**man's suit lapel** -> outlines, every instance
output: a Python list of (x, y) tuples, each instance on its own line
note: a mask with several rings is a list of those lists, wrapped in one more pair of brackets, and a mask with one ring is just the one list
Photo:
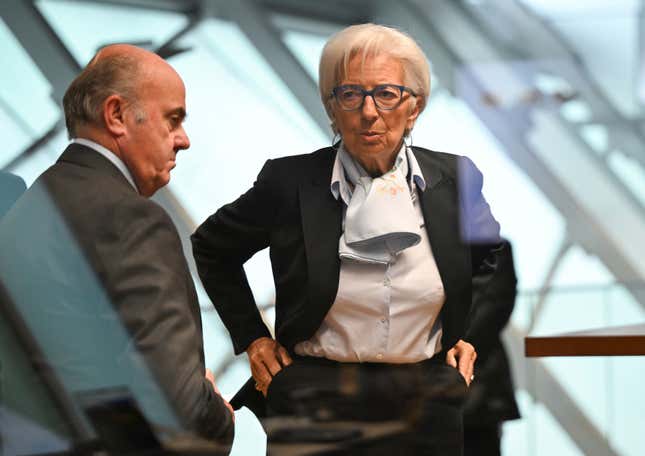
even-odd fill
[(112, 176), (115, 180), (115, 184), (127, 188), (136, 194), (137, 192), (128, 181), (118, 168), (105, 157), (93, 149), (84, 145), (76, 143), (71, 143), (65, 150), (56, 162), (61, 163), (69, 163), (80, 166), (93, 169), (99, 172)]
[(316, 315), (310, 314), (318, 325), (326, 314), (335, 298), (338, 287), (340, 268), (340, 261), (338, 255), (338, 244), (341, 233), (342, 213), (341, 203), (334, 198), (330, 190), (331, 174), (336, 151), (328, 150), (312, 168), (312, 176), (301, 183), (299, 190), (299, 196), (309, 281), (309, 312), (315, 312)]

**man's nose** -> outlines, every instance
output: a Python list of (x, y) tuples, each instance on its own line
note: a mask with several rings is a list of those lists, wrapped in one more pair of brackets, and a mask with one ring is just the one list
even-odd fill
[(175, 146), (176, 150), (184, 150), (189, 148), (190, 146), (190, 141), (188, 136), (183, 127), (182, 126), (176, 137), (175, 138)]

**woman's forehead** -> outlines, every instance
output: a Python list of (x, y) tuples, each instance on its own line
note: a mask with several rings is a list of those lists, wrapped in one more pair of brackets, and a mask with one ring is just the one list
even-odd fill
[(404, 71), (402, 63), (398, 58), (385, 53), (376, 54), (356, 53), (339, 66), (337, 74), (337, 84), (347, 80), (353, 80), (357, 81), (364, 80), (384, 80), (381, 82), (392, 82), (401, 83), (404, 76)]

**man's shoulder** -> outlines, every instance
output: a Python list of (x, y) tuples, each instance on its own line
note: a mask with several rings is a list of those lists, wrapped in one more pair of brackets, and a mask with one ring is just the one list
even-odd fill
[(112, 203), (119, 208), (120, 213), (129, 220), (154, 224), (163, 224), (172, 227), (173, 231), (177, 231), (169, 213), (155, 200), (136, 194), (123, 194), (121, 199)]
[(98, 169), (65, 162), (59, 160), (36, 179), (33, 185), (27, 191), (21, 202), (27, 212), (34, 212), (29, 208), (46, 207), (60, 216), (81, 240), (104, 236), (108, 233), (115, 233), (132, 224), (142, 223), (149, 224), (160, 223), (174, 226), (168, 214), (159, 204), (137, 193), (126, 180), (120, 180), (120, 176)]

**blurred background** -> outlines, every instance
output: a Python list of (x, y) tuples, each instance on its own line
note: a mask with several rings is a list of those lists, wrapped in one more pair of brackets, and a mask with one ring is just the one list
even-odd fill
[[(248, 189), (267, 158), (310, 152), (331, 143), (332, 135), (317, 92), (317, 64), (324, 43), (332, 33), (352, 23), (373, 22), (399, 27), (414, 36), (429, 57), (433, 74), (431, 99), (413, 131), (413, 145), (469, 156), (484, 173), (484, 193), (502, 227), (502, 234), (513, 243), (520, 294), (504, 340), (510, 355), (522, 419), (505, 423), (502, 442), (505, 455), (644, 455), (645, 403), (643, 357), (525, 359), (523, 339), (527, 334), (544, 334), (645, 322), (645, 2), (639, 0), (212, 0), (2, 0), (0, 7), (0, 137), (4, 137), (0, 168), (22, 176), (28, 184), (56, 160), (68, 142), (60, 102), (67, 85), (102, 45), (123, 41), (157, 51), (176, 68), (186, 83), (188, 113), (186, 128), (193, 146), (180, 154), (170, 185), (154, 197), (172, 214), (184, 241), (207, 216)], [(207, 360), (224, 395), (230, 398), (249, 376), (246, 356), (234, 357), (228, 336), (205, 293), (200, 288)], [(274, 290), (267, 251), (257, 255), (245, 266), (257, 300), (271, 323)], [(250, 411), (237, 413), (235, 455), (265, 454), (265, 435)]]

